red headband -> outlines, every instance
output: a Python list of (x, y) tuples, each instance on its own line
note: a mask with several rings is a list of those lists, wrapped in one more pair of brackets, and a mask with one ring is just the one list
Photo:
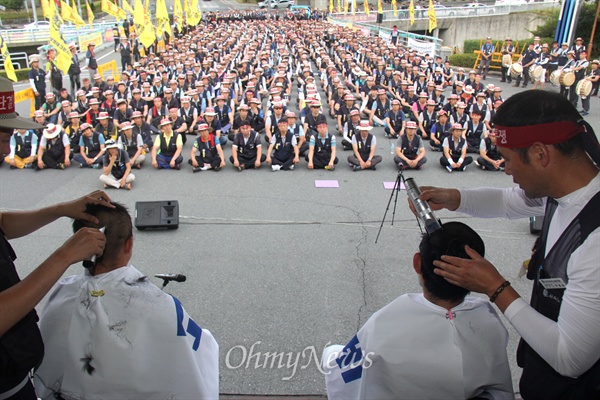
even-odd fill
[(527, 148), (536, 142), (540, 142), (544, 144), (557, 144), (565, 141), (584, 131), (584, 127), (574, 122), (564, 121), (535, 125), (511, 127), (496, 125), (495, 133), (498, 139), (498, 145), (502, 147), (511, 148)]

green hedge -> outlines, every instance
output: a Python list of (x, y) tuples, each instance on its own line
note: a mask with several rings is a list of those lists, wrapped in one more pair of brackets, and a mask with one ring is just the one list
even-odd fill
[(450, 64), (453, 66), (466, 68), (471, 69), (475, 63), (477, 58), (477, 54), (471, 53), (469, 54), (454, 54), (449, 57)]
[[(15, 72), (18, 81), (24, 81), (28, 80), (28, 73), (30, 69), (16, 69)], [(3, 69), (1, 72), (0, 70), (0, 76), (7, 78), (6, 73)]]
[[(480, 50), (481, 47), (484, 42), (484, 39), (476, 39), (472, 40), (465, 40), (463, 46), (463, 53), (472, 53), (476, 50)], [(533, 38), (530, 38), (517, 40), (513, 37), (513, 44), (515, 45), (519, 44), (520, 51), (523, 47), (523, 45), (533, 42)], [(554, 39), (550, 37), (541, 37), (540, 43), (547, 43), (551, 48)], [(493, 38), (492, 42), (495, 46), (499, 41), (501, 46), (505, 38)]]

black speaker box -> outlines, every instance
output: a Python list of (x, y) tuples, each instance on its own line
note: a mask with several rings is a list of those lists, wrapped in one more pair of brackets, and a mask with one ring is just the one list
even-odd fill
[(178, 201), (172, 200), (167, 201), (159, 201), (137, 202), (135, 204), (135, 226), (138, 230), (163, 228), (170, 229), (177, 229), (179, 222), (179, 208)]
[(376, 23), (381, 24), (383, 21), (384, 15), (380, 13), (378, 13), (377, 16)]

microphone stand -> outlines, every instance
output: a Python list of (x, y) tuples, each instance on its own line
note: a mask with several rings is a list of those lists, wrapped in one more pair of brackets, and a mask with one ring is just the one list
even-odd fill
[(398, 195), (401, 189), (401, 182), (405, 181), (403, 174), (403, 170), (401, 169), (399, 171), (393, 188), (382, 220), (380, 226), (375, 242), (377, 243), (386, 217), (389, 210), (392, 199), (394, 199), (394, 204), (391, 225), (393, 226), (394, 221), (395, 217)]

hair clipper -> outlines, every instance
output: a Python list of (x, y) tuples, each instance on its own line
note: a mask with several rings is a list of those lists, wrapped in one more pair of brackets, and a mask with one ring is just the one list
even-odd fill
[[(84, 259), (82, 263), (84, 268), (88, 268), (88, 269), (93, 267), (96, 266), (97, 260), (97, 255), (94, 255), (90, 258), (85, 260)], [(101, 227), (100, 229), (99, 227), (99, 231), (103, 233), (105, 232), (105, 227)]]
[(409, 199), (415, 210), (417, 218), (421, 226), (423, 226), (429, 236), (442, 229), (441, 223), (435, 216), (428, 203), (420, 199), (421, 191), (413, 178), (406, 178), (404, 181)]

